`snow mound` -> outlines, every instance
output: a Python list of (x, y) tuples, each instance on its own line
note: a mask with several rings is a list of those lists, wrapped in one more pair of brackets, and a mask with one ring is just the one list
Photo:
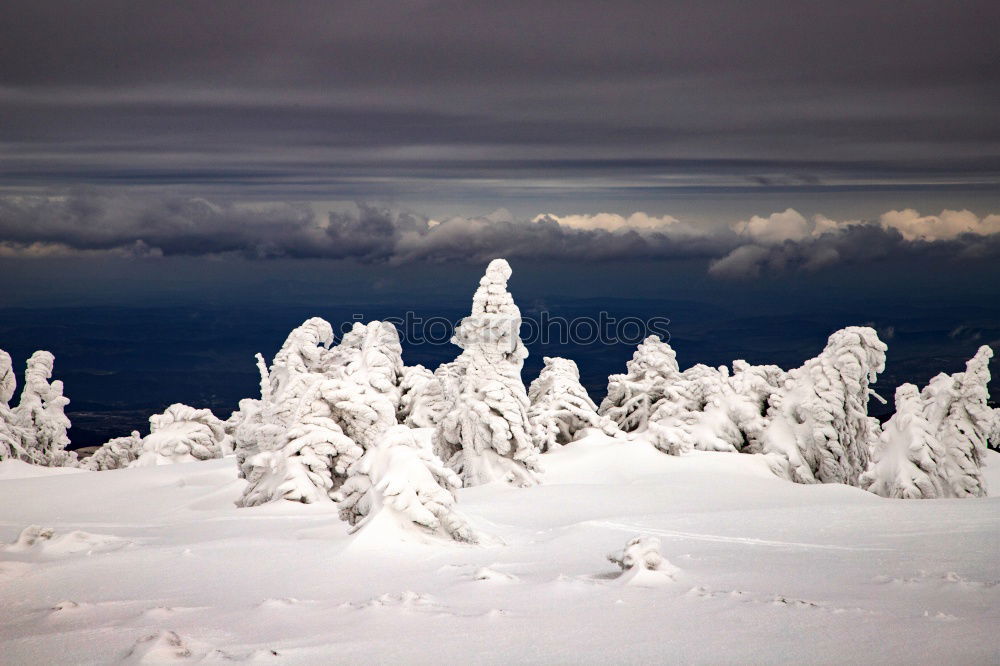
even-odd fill
[(622, 551), (609, 554), (607, 559), (621, 567), (622, 573), (615, 579), (618, 584), (645, 587), (656, 586), (674, 582), (680, 570), (668, 562), (660, 553), (660, 542), (658, 538), (650, 536), (639, 536), (629, 541)]

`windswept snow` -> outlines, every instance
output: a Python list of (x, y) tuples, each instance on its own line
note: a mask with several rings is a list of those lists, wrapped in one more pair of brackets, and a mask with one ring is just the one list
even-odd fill
[[(894, 501), (842, 484), (798, 485), (774, 477), (764, 456), (701, 452), (669, 457), (642, 440), (626, 442), (596, 433), (540, 457), (546, 483), (522, 489), (498, 482), (459, 490), (459, 507), (472, 527), (497, 538), (481, 545), (400, 540), (384, 530), (350, 535), (334, 504), (278, 502), (244, 509), (234, 506), (246, 485), (231, 458), (93, 473), (59, 474), (0, 481), (0, 651), (6, 664), (85, 663), (258, 660), (285, 663), (528, 663), (781, 662), (997, 663), (1000, 645), (995, 629), (1000, 605), (1000, 498)], [(649, 563), (655, 539), (664, 567), (646, 566), (633, 584), (623, 586), (622, 569), (605, 558), (638, 537), (645, 537), (633, 551)], [(17, 546), (26, 527), (48, 536)], [(988, 474), (1000, 467), (1000, 454), (990, 451)]]

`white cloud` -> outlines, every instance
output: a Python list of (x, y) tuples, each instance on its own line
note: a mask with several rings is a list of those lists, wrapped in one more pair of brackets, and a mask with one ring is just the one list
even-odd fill
[(559, 216), (551, 213), (537, 215), (532, 221), (537, 222), (547, 218), (555, 221), (562, 226), (584, 230), (603, 230), (612, 232), (625, 230), (646, 231), (653, 231), (662, 230), (679, 224), (679, 220), (672, 216), (667, 215), (660, 217), (651, 216), (643, 212), (636, 212), (626, 217), (621, 215), (609, 213), (599, 213), (591, 215), (575, 215)]
[(1000, 233), (1000, 215), (993, 214), (980, 218), (970, 211), (943, 210), (939, 215), (921, 216), (915, 209), (905, 209), (900, 211), (894, 210), (880, 215), (879, 222), (883, 229), (895, 229), (908, 241), (936, 241), (953, 239), (962, 234), (967, 233), (983, 236)]
[(810, 224), (798, 211), (789, 208), (782, 212), (774, 213), (767, 217), (754, 216), (747, 220), (741, 220), (732, 225), (733, 230), (742, 236), (748, 237), (757, 243), (768, 244), (778, 244), (788, 241), (798, 241), (802, 240), (811, 234)]

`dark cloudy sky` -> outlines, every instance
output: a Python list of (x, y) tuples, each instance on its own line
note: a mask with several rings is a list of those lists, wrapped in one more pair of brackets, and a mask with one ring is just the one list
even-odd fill
[(0, 21), (0, 256), (106, 253), (146, 256), (181, 254), (353, 258), (369, 261), (480, 259), (501, 253), (524, 257), (607, 258), (701, 258), (716, 277), (751, 275), (794, 267), (818, 268), (900, 252), (919, 257), (996, 258), (1000, 220), (1000, 3), (993, 1), (916, 1), (452, 2), (395, 0), (390, 2), (139, 2), (7, 0)]

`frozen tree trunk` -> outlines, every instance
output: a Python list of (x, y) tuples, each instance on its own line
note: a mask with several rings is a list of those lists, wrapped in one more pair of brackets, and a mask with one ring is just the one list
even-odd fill
[(474, 296), (471, 314), (457, 326), (452, 342), (465, 350), (455, 362), (440, 370), (439, 381), (451, 407), (438, 425), (435, 434), (435, 450), (461, 477), (465, 485), (476, 485), (504, 479), (521, 486), (536, 483), (533, 472), (537, 471), (536, 450), (530, 432), (528, 413), (529, 401), (520, 374), (527, 351), (519, 337), (520, 313), (506, 287), (511, 271), (506, 261), (498, 259), (491, 262)]
[(476, 543), (479, 537), (465, 518), (455, 508), (455, 492), (461, 485), (459, 478), (434, 455), (429, 445), (420, 441), (408, 427), (399, 424), (387, 430), (349, 470), (349, 477), (338, 494), (341, 517), (353, 526), (352, 531), (357, 531), (372, 523), (378, 515), (401, 530), (416, 530), (424, 534), (436, 535), (463, 542)]
[(871, 386), (884, 368), (886, 345), (879, 340), (874, 330), (867, 327), (848, 327), (832, 334), (823, 352), (800, 367), (789, 372), (781, 390), (772, 396), (764, 429), (751, 451), (764, 453), (769, 457), (773, 469), (781, 476), (800, 483), (842, 483), (857, 486), (861, 473), (867, 468), (869, 448), (879, 435), (877, 422), (866, 415)]
[(172, 404), (162, 414), (150, 416), (150, 434), (143, 438), (140, 454), (131, 466), (140, 467), (199, 461), (222, 457), (227, 438), (224, 423), (208, 409), (198, 409), (179, 403)]
[(536, 380), (532, 382), (528, 392), (530, 403), (528, 415), (536, 447), (543, 452), (551, 451), (574, 440), (584, 429), (593, 428), (598, 429), (611, 437), (621, 433), (609, 418), (598, 415), (596, 406), (579, 380), (579, 371), (576, 363), (571, 360), (557, 357), (544, 357), (544, 366)]

